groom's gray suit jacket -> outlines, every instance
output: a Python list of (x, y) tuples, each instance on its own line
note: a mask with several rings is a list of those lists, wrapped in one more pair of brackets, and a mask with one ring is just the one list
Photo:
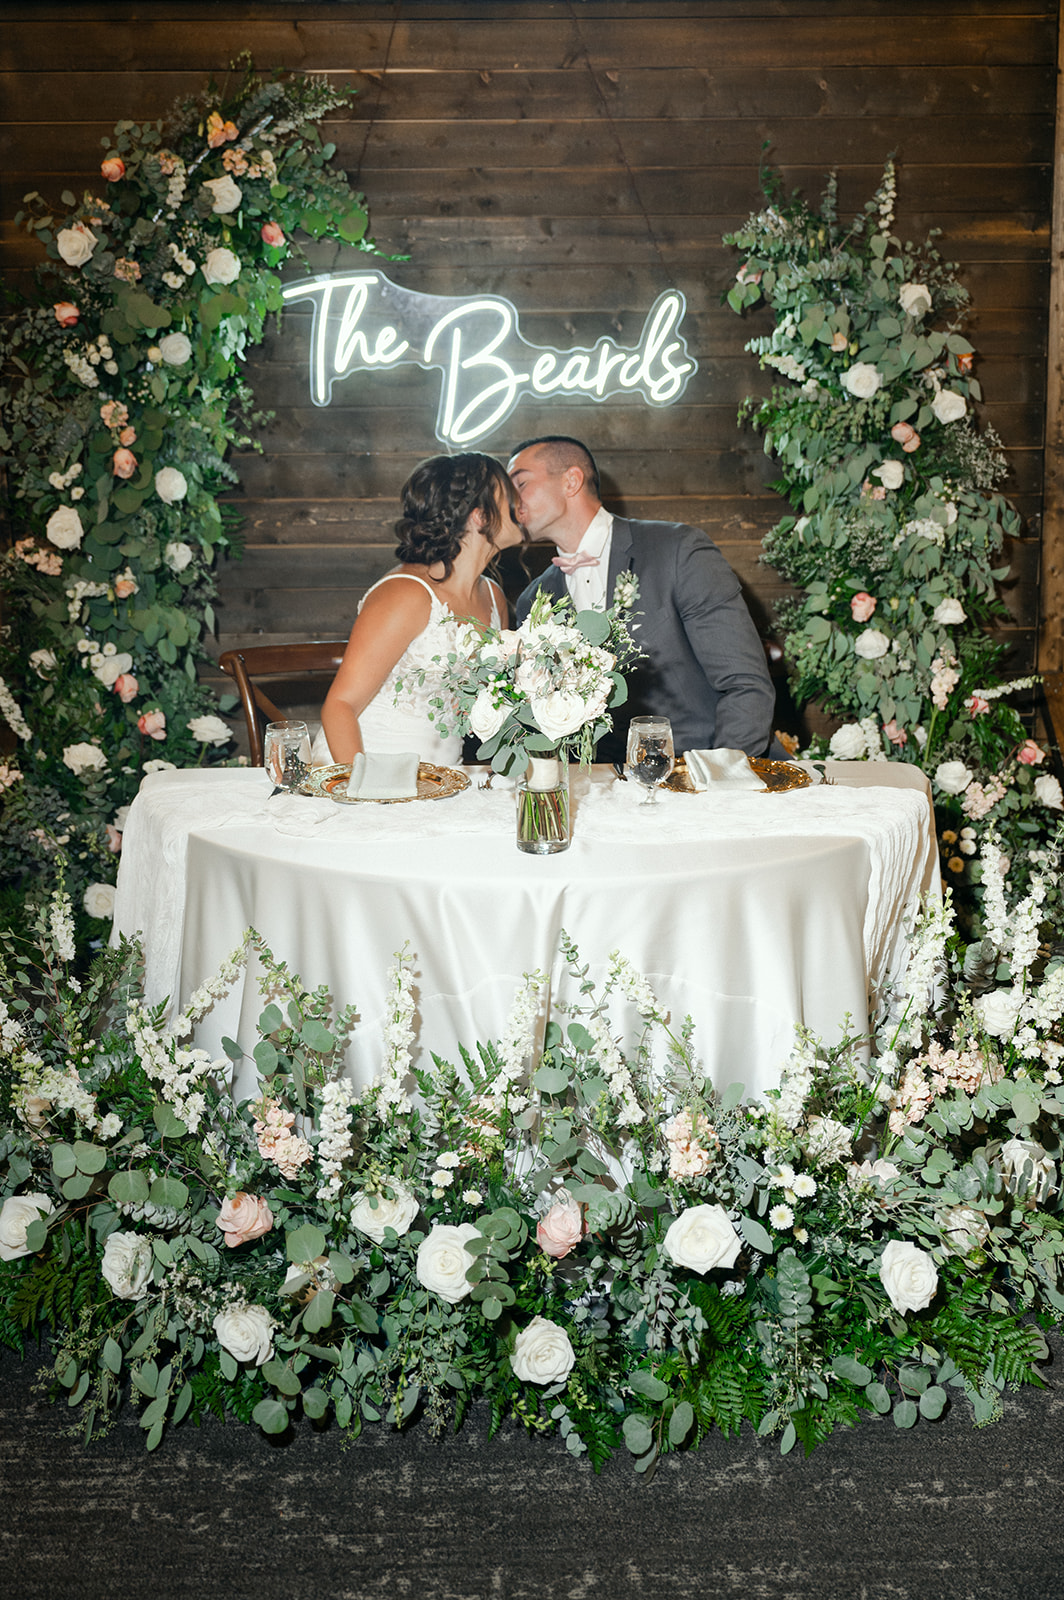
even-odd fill
[[(683, 524), (630, 520), (614, 516), (606, 600), (611, 602), (617, 575), (632, 570), (640, 582), (633, 637), (646, 656), (628, 674), (629, 702), (614, 713), (614, 730), (598, 745), (598, 760), (623, 761), (628, 721), (635, 715), (657, 714), (670, 718), (677, 753), (694, 748), (736, 748), (756, 757), (765, 754), (771, 739), (775, 695), (761, 642), (741, 594), (739, 582), (716, 546), (702, 530)], [(537, 589), (543, 586), (557, 600), (567, 594), (564, 574), (553, 564), (518, 597), (517, 622), (525, 620)]]

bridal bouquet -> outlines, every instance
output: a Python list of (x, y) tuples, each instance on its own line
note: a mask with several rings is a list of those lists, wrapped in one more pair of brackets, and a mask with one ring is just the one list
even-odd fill
[(626, 572), (618, 577), (611, 607), (604, 611), (573, 609), (571, 601), (553, 602), (542, 590), (536, 595), (530, 614), (518, 629), (490, 630), (483, 634), (468, 625), (459, 625), (451, 650), (441, 660), (440, 695), (434, 703), (434, 718), (443, 733), (472, 734), (481, 740), (478, 755), (500, 773), (523, 773), (533, 758), (591, 761), (595, 742), (612, 728), (611, 710), (625, 703), (627, 690), (622, 668), (640, 653), (630, 634), (630, 616), (638, 591), (636, 577)]

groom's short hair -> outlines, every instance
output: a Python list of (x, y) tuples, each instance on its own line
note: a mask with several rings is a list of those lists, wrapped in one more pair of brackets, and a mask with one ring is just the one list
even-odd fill
[(545, 447), (544, 454), (551, 472), (559, 473), (575, 465), (584, 473), (585, 481), (597, 498), (601, 501), (601, 486), (597, 466), (591, 453), (581, 441), (569, 436), (549, 435), (529, 439), (520, 443), (512, 450), (510, 459), (532, 447)]

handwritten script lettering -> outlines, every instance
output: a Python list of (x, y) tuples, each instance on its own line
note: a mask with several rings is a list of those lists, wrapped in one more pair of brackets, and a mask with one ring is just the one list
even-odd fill
[(354, 372), (382, 370), (408, 363), (442, 373), (436, 433), (441, 442), (458, 448), (473, 445), (501, 427), (522, 398), (583, 397), (600, 402), (619, 394), (637, 394), (650, 406), (665, 407), (680, 398), (696, 366), (678, 329), (687, 308), (683, 293), (670, 289), (659, 296), (646, 317), (640, 338), (633, 347), (622, 347), (604, 336), (591, 348), (560, 350), (530, 344), (522, 335), (515, 306), (501, 296), (447, 297), (424, 294), (396, 286), (378, 271), (355, 271), (316, 276), (286, 285), (282, 292), (285, 302), (309, 300), (314, 308), (309, 360), (311, 397), (317, 407), (330, 404), (334, 383)]

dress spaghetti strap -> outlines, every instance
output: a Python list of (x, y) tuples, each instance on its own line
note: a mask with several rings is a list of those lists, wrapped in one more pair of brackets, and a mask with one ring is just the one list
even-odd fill
[(413, 574), (397, 573), (389, 573), (380, 579), (367, 590), (360, 605), (378, 587), (387, 581), (402, 579), (420, 584), (429, 594), (433, 602), (446, 606), (446, 602), (439, 597), (427, 581)]

